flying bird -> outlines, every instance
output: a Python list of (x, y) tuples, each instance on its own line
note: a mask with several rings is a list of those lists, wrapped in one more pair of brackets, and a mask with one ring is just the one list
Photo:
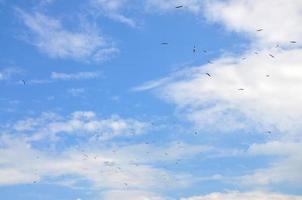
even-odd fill
[(290, 41), (290, 43), (294, 44), (298, 43), (295, 41)]
[(263, 31), (263, 29), (258, 29), (257, 32), (259, 32)]
[(240, 91), (244, 91), (244, 89), (242, 88), (237, 89)]
[(196, 52), (196, 48), (194, 44), (193, 51), (194, 54)]
[(167, 42), (163, 42), (160, 44), (164, 45), (168, 45), (168, 43)]
[(212, 76), (208, 73), (205, 74), (210, 77)]
[(25, 80), (22, 80), (23, 84), (25, 85), (26, 84)]
[(269, 54), (270, 57), (275, 58), (275, 56), (271, 54)]
[(182, 8), (184, 6), (180, 5), (175, 7), (176, 8), (179, 9), (177, 8)]

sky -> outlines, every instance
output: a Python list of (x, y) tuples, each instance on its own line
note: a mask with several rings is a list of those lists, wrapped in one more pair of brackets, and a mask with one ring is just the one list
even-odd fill
[(55, 0), (0, 0), (0, 194), (2, 200), (231, 200), (302, 200), (302, 12), (302, 0), (75, 0), (71, 1)]

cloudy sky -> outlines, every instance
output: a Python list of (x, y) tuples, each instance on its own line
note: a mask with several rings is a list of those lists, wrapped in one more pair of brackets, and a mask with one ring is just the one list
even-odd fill
[(302, 0), (75, 0), (71, 1), (55, 0), (0, 0), (0, 161), (0, 195), (3, 200), (220, 200), (302, 200)]

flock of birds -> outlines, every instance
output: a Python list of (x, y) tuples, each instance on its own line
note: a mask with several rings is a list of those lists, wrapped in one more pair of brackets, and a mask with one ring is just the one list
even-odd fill
[[(195, 54), (197, 51), (196, 45), (194, 45), (192, 51)], [(297, 44), (297, 41), (291, 40), (293, 41), (288, 41), (292, 44)], [(276, 57), (272, 54), (270, 53), (267, 55), (271, 57), (271, 58), (275, 58)], [(204, 74), (208, 76), (208, 77), (212, 77), (212, 75), (208, 72)], [(166, 42), (163, 42), (160, 44), (164, 45), (168, 45), (170, 43)], [(265, 29), (260, 28), (262, 29), (258, 29), (255, 31), (260, 32), (261, 32)], [(179, 5), (181, 6), (177, 6), (174, 8), (182, 8), (185, 6)], [(206, 62), (209, 64), (213, 64), (213, 62), (209, 60)], [(240, 88), (237, 90), (241, 91), (244, 91), (244, 88)], [(207, 50), (203, 50), (203, 53), (207, 53), (209, 51)], [(246, 60), (248, 58), (244, 57), (243, 56), (242, 60)], [(276, 48), (278, 48), (281, 46), (278, 44), (277, 43)], [(256, 51), (253, 53), (258, 54), (260, 54)], [(266, 77), (270, 77), (271, 76), (267, 74)]]
[[(112, 161), (104, 161), (103, 163), (105, 167), (111, 168), (115, 168), (118, 172), (122, 171), (122, 168), (116, 165), (116, 163)], [(91, 157), (92, 156), (90, 156), (82, 150), (80, 150), (82, 154), (83, 158), (82, 160), (87, 160), (92, 159), (97, 160), (98, 158), (96, 155)], [(194, 53), (198, 52), (197, 51), (197, 49), (195, 45), (194, 44), (192, 51)], [(177, 159), (175, 164), (177, 165), (180, 164), (181, 160), (182, 159)], [(174, 8), (178, 9), (182, 8), (185, 6), (181, 5), (179, 5)], [(122, 184), (126, 187), (128, 187), (130, 185), (126, 182), (125, 182)], [(257, 32), (261, 32), (265, 30), (261, 28), (256, 30)], [(212, 76), (211, 74), (207, 72), (205, 75), (211, 78)], [(167, 42), (162, 42), (161, 45), (169, 45), (169, 43)], [(168, 152), (164, 152), (163, 156), (168, 156), (169, 154)], [(275, 58), (276, 57), (272, 54), (268, 54), (271, 58)], [(296, 41), (290, 41), (290, 43), (295, 44), (298, 42)], [(115, 149), (111, 152), (114, 154), (118, 153), (117, 152)], [(26, 81), (24, 80), (22, 80), (22, 82), (25, 86), (26, 85)], [(209, 51), (207, 50), (203, 50), (203, 53), (207, 53)], [(138, 164), (134, 162), (132, 162), (133, 165), (138, 166)], [(237, 90), (242, 91), (244, 90), (244, 88), (240, 88)], [(198, 135), (198, 131), (194, 132), (195, 135)], [(212, 64), (211, 60), (207, 62), (210, 64)], [(146, 145), (150, 144), (149, 142), (145, 142)], [(267, 133), (271, 134), (271, 131), (267, 131)], [(148, 152), (147, 150), (146, 154), (150, 154), (149, 150)], [(242, 58), (242, 60), (246, 60), (246, 58)], [(270, 75), (266, 75), (266, 77), (270, 77)], [(37, 181), (33, 181), (33, 183), (37, 183)], [(280, 45), (276, 45), (277, 49), (279, 46)], [(253, 52), (256, 54), (258, 54), (258, 52)], [(179, 141), (177, 144), (180, 145)], [(39, 159), (39, 157), (36, 158)]]

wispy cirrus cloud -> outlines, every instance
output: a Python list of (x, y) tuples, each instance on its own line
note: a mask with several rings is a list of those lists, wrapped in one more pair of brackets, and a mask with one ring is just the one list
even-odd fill
[(72, 95), (72, 96), (77, 97), (84, 95), (84, 94), (86, 90), (83, 88), (70, 88), (72, 89), (68, 89), (67, 92)]
[(111, 19), (127, 25), (134, 28), (137, 27), (137, 23), (132, 19), (121, 13), (126, 9), (124, 8), (128, 8), (128, 6), (133, 4), (128, 0), (91, 0), (90, 2), (92, 7), (96, 10), (97, 14), (99, 12), (104, 15)]
[(51, 75), (51, 79), (58, 80), (67, 80), (65, 81), (72, 80), (79, 80), (94, 79), (99, 77), (100, 75), (100, 73), (98, 72), (86, 72), (68, 73), (56, 72), (52, 72)]
[(53, 18), (39, 12), (28, 13), (20, 9), (17, 9), (18, 13), (29, 31), (28, 42), (37, 47), (41, 52), (45, 53), (52, 58), (70, 59), (87, 62), (104, 61), (117, 54), (120, 51), (112, 45), (100, 31), (99, 28), (94, 25), (87, 23), (81, 23), (76, 31), (69, 30), (63, 26), (61, 20)]
[(73, 112), (67, 119), (65, 119), (54, 113), (46, 113), (42, 114), (39, 118), (30, 118), (18, 121), (13, 125), (15, 130), (26, 135), (29, 135), (29, 138), (36, 140), (40, 140), (46, 137), (55, 137), (60, 136), (57, 134), (79, 134), (83, 136), (96, 137), (100, 139), (109, 139), (118, 136), (127, 136), (142, 134), (148, 128), (148, 124), (137, 120), (131, 119), (124, 119), (118, 116), (114, 115), (106, 119), (101, 119), (97, 117), (96, 113), (83, 111)]
[(16, 68), (2, 68), (4, 69), (0, 69), (0, 81), (7, 80), (8, 80), (13, 77), (13, 76), (21, 73), (22, 71), (20, 69)]

